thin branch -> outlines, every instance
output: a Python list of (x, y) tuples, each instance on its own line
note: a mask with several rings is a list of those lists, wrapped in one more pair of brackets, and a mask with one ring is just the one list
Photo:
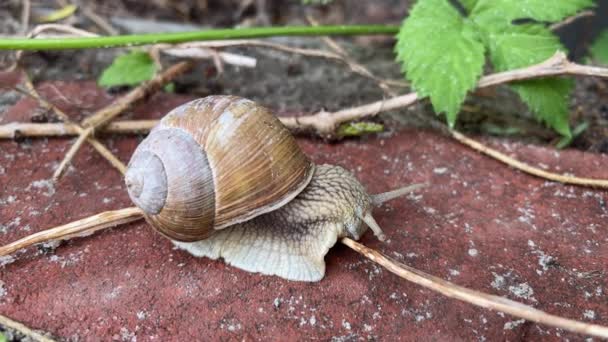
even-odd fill
[(594, 11), (590, 10), (586, 10), (565, 19), (563, 21), (552, 24), (549, 28), (553, 31), (557, 30), (572, 23), (573, 22), (585, 17), (589, 17), (595, 15)]
[(60, 226), (38, 232), (6, 245), (0, 247), (0, 256), (6, 256), (22, 249), (41, 243), (60, 240), (66, 240), (75, 237), (80, 237), (87, 236), (95, 232), (103, 229), (138, 220), (143, 217), (141, 209), (134, 207), (117, 210), (104, 212)]
[[(382, 112), (410, 106), (420, 100), (416, 92), (403, 95), (386, 100), (375, 102), (361, 106), (346, 109), (331, 113), (323, 111), (312, 115), (287, 118), (283, 121), (285, 125), (294, 130), (312, 131), (322, 136), (332, 136), (339, 125), (346, 122), (370, 117)], [(570, 75), (577, 75), (603, 77), (608, 77), (608, 69), (604, 68), (582, 65), (570, 62), (563, 52), (558, 52), (550, 58), (539, 64), (519, 69), (484, 76), (479, 81), (477, 87), (483, 88), (511, 82), (551, 76)]]
[(608, 327), (572, 320), (549, 314), (524, 304), (501, 297), (484, 293), (459, 286), (396, 261), (378, 252), (348, 238), (343, 238), (341, 242), (362, 255), (402, 278), (451, 298), (457, 299), (483, 308), (500, 311), (516, 317), (570, 331), (604, 338), (608, 338)]
[(158, 75), (151, 80), (143, 83), (125, 95), (119, 98), (104, 108), (98, 111), (82, 122), (85, 129), (80, 133), (79, 137), (66, 154), (53, 176), (56, 181), (59, 178), (84, 141), (92, 134), (97, 127), (103, 126), (130, 107), (131, 105), (156, 91), (179, 75), (189, 70), (194, 64), (189, 61), (180, 62), (172, 66), (162, 73)]
[[(498, 160), (518, 170), (546, 179), (567, 184), (605, 188), (608, 188), (608, 180), (584, 178), (573, 176), (563, 175), (543, 170), (526, 164), (506, 155), (501, 152), (486, 146), (466, 136), (459, 132), (451, 130), (446, 126), (442, 124), (441, 130), (458, 141), (480, 152)], [(76, 125), (59, 123), (11, 123), (4, 125), (0, 125), (0, 139), (13, 139), (20, 136), (31, 137), (73, 136), (79, 134)], [(112, 122), (100, 130), (101, 133), (122, 134), (147, 134), (158, 122), (158, 120), (126, 120)], [(280, 120), (289, 122), (295, 118), (292, 117), (279, 117)]]
[(3, 315), (0, 315), (0, 325), (4, 326), (17, 331), (22, 335), (35, 341), (42, 342), (53, 342), (56, 341), (26, 326), (22, 323), (13, 320)]

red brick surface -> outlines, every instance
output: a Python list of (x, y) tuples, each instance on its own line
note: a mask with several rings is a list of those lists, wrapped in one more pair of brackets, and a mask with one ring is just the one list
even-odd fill
[[(574, 338), (578, 336), (451, 300), (398, 278), (341, 245), (334, 247), (326, 257), (327, 275), (320, 283), (300, 283), (239, 271), (220, 262), (191, 257), (139, 222), (64, 243), (54, 250), (35, 248), (16, 254), (17, 260), (0, 268), (0, 312), (31, 327), (46, 330), (60, 338), (86, 340), (188, 340), (192, 338), (218, 340), (366, 339), (397, 340), (498, 340)], [(508, 297), (558, 315), (608, 325), (607, 242), (608, 197), (604, 191), (561, 185), (530, 177), (476, 153), (454, 141), (431, 132), (406, 130), (387, 136), (376, 136), (332, 145), (300, 138), (301, 147), (318, 163), (336, 163), (353, 171), (373, 194), (414, 182), (430, 182), (432, 186), (404, 199), (392, 201), (374, 214), (392, 240), (383, 244), (367, 233), (362, 242), (414, 267), (471, 288)], [(120, 175), (88, 145), (81, 149), (65, 177), (54, 187), (48, 181), (72, 139), (23, 139), (19, 141), (0, 141), (0, 243), (6, 243), (40, 230), (106, 210), (131, 206)], [(493, 141), (489, 144), (527, 161), (562, 172), (608, 178), (608, 156)], [(109, 102), (112, 98), (89, 83), (61, 82), (41, 86), (41, 93), (78, 119)], [(157, 117), (187, 99), (160, 93), (136, 108), (130, 118)], [(101, 139), (126, 163), (138, 142), (138, 137), (106, 137)], [(37, 110), (34, 102), (26, 98), (1, 116), (0, 122), (27, 121)]]

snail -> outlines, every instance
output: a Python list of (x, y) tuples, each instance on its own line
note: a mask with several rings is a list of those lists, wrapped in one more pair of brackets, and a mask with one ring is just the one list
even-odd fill
[(197, 256), (215, 259), (223, 258), (225, 262), (243, 270), (300, 281), (320, 281), (325, 275), (324, 256), (340, 237), (348, 237), (358, 240), (369, 227), (381, 241), (385, 236), (371, 214), (372, 209), (387, 201), (417, 189), (422, 185), (415, 185), (376, 195), (368, 195), (363, 185), (347, 169), (332, 165), (316, 165), (303, 153), (286, 127), (267, 109), (249, 100), (233, 96), (210, 96), (186, 103), (170, 111), (137, 147), (128, 165), (125, 181), (130, 198), (143, 212), (146, 220), (155, 230), (173, 241), (177, 247)]

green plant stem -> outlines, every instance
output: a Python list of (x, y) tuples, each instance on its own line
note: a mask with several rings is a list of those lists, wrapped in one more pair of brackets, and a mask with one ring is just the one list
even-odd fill
[(94, 37), (62, 38), (35, 39), (31, 38), (12, 38), (0, 39), (0, 50), (52, 50), (71, 49), (104, 48), (165, 43), (179, 43), (193, 41), (261, 38), (275, 36), (316, 36), (339, 35), (364, 35), (395, 34), (399, 31), (399, 26), (375, 25), (342, 25), (338, 26), (295, 26), (248, 28), (224, 29), (213, 29), (201, 31), (174, 33), (143, 34)]

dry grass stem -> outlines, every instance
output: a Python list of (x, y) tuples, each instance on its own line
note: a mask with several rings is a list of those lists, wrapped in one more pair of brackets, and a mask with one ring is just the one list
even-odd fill
[[(352, 58), (350, 56), (347, 51), (340, 46), (335, 40), (329, 37), (325, 36), (320, 39), (332, 50), (340, 56), (345, 64), (354, 72), (371, 79), (375, 81), (379, 88), (387, 94), (393, 97), (398, 94), (391, 89), (389, 84), (382, 79), (376, 76), (364, 66)], [(308, 15), (306, 17), (309, 22), (312, 26), (318, 26), (319, 24), (312, 16)]]
[(430, 275), (394, 260), (349, 238), (343, 238), (341, 242), (362, 255), (402, 278), (451, 298), (458, 299), (477, 306), (506, 313), (516, 317), (566, 330), (573, 332), (605, 338), (608, 338), (608, 327), (568, 319), (550, 314), (518, 302), (513, 301), (503, 297), (488, 294), (462, 287), (437, 277)]
[(3, 315), (0, 315), (0, 325), (4, 326), (17, 331), (24, 336), (34, 341), (41, 342), (53, 342), (56, 341), (30, 328), (19, 322), (13, 320)]
[[(50, 23), (52, 24), (44, 24), (38, 25), (32, 29), (26, 37), (29, 38), (34, 38), (67, 37), (73, 36), (78, 37), (98, 37), (99, 35), (92, 32), (81, 29), (76, 28), (72, 26), (60, 24)], [(55, 34), (49, 34), (48, 31), (55, 31)]]
[(100, 28), (108, 34), (111, 35), (118, 35), (119, 31), (115, 29), (112, 25), (103, 18), (97, 14), (91, 9), (88, 7), (82, 7), (81, 5), (81, 10), (85, 17), (86, 17), (93, 22)]
[[(82, 130), (77, 124), (71, 123), (22, 123), (15, 122), (2, 125), (0, 125), (0, 139), (13, 139), (19, 137), (49, 137), (72, 136), (79, 135)], [(96, 133), (123, 134), (144, 134), (149, 132), (158, 122), (158, 120), (126, 120), (124, 121), (114, 121), (97, 130)]]
[(381, 81), (388, 85), (400, 87), (408, 86), (403, 81), (387, 80), (383, 80), (379, 79), (357, 63), (353, 63), (338, 53), (331, 52), (318, 49), (297, 48), (282, 44), (259, 40), (221, 40), (219, 41), (213, 41), (193, 42), (174, 45), (162, 44), (155, 45), (152, 50), (159, 49), (163, 50), (170, 49), (179, 49), (206, 48), (217, 49), (231, 47), (245, 46), (266, 48), (275, 50), (309, 57), (322, 58), (339, 62), (346, 65), (353, 72), (365, 77), (370, 78), (376, 82)]
[(31, 1), (29, 0), (23, 0), (22, 2), (21, 23), (21, 33), (23, 34), (27, 33), (29, 26), (31, 14)]
[(7, 256), (19, 250), (41, 243), (59, 240), (66, 240), (75, 237), (87, 236), (95, 232), (103, 229), (138, 220), (143, 217), (141, 210), (134, 207), (104, 212), (95, 215), (36, 233), (28, 236), (4, 246), (0, 247), (0, 256)]
[(154, 51), (160, 51), (166, 54), (178, 57), (181, 57), (197, 59), (211, 59), (215, 60), (217, 59), (223, 63), (238, 66), (251, 68), (255, 68), (257, 64), (257, 59), (244, 55), (217, 51), (209, 48), (197, 47), (170, 47), (172, 48), (158, 49), (154, 49)]
[(603, 188), (608, 188), (608, 180), (584, 178), (566, 175), (562, 175), (546, 171), (529, 165), (510, 157), (503, 153), (493, 149), (456, 131), (450, 131), (450, 135), (455, 139), (463, 144), (468, 146), (477, 151), (489, 156), (514, 168), (524, 172), (541, 178), (566, 184)]

